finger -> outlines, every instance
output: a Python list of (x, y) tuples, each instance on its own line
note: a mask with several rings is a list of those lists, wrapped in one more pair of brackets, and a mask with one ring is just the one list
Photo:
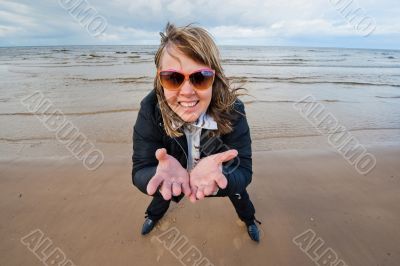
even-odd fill
[(204, 199), (204, 189), (203, 187), (199, 187), (197, 190), (196, 196), (198, 200)]
[(233, 149), (220, 153), (216, 154), (216, 160), (218, 164), (229, 161), (237, 156), (238, 154), (237, 150)]
[(162, 149), (157, 149), (157, 150), (155, 154), (156, 157), (158, 161), (160, 161), (166, 159), (167, 152), (165, 148), (160, 148)]
[(164, 199), (166, 200), (170, 200), (172, 196), (171, 189), (171, 183), (169, 182), (164, 181), (161, 187), (160, 192)]
[(178, 196), (182, 193), (181, 184), (179, 183), (174, 182), (173, 184), (172, 182), (172, 191), (174, 196)]
[(195, 195), (193, 194), (192, 193), (189, 197), (189, 200), (193, 203), (195, 203), (197, 200)]
[(191, 190), (190, 187), (189, 182), (183, 182), (182, 184), (182, 188), (185, 195), (188, 196), (191, 194)]
[(223, 189), (226, 188), (226, 187), (228, 183), (227, 179), (223, 174), (219, 174), (215, 176), (215, 179), (214, 179), (217, 184), (219, 188)]
[(214, 184), (207, 186), (204, 188), (204, 195), (207, 196), (211, 195), (216, 189), (216, 185), (214, 181)]
[(157, 190), (163, 180), (163, 177), (159, 175), (156, 175), (152, 177), (149, 182), (146, 189), (148, 194), (151, 195), (153, 195)]
[(192, 187), (191, 189), (191, 193), (189, 198), (192, 203), (195, 203), (197, 200), (196, 195), (197, 191), (197, 187)]

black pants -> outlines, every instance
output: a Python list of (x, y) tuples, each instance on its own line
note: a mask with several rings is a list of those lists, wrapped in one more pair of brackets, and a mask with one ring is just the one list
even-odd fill
[[(240, 193), (233, 194), (229, 195), (223, 190), (219, 190), (216, 196), (208, 196), (211, 197), (221, 197), (228, 196), (234, 207), (240, 219), (248, 225), (254, 221), (255, 217), (255, 209), (252, 203), (246, 190), (244, 190)], [(158, 220), (162, 218), (167, 211), (169, 207), (171, 200), (166, 200), (158, 193), (156, 193), (146, 211), (147, 217), (153, 220)], [(176, 196), (172, 198), (173, 201), (178, 202), (183, 198), (183, 194), (180, 196)]]

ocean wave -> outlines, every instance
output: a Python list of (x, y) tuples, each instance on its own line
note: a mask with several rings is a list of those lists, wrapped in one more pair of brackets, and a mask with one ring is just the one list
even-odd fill
[(67, 52), (71, 51), (71, 50), (63, 48), (64, 49), (56, 49), (50, 50), (53, 52)]
[(242, 65), (265, 66), (288, 66), (307, 65), (307, 66), (313, 63), (328, 62), (342, 62), (346, 61), (346, 58), (332, 59), (316, 59), (296, 58), (292, 58), (295, 56), (287, 56), (290, 58), (281, 58), (277, 60), (257, 59), (223, 59), (222, 62), (227, 64), (234, 65)]
[(90, 54), (81, 54), (77, 57), (79, 58), (83, 58), (88, 60), (92, 60), (98, 58), (104, 58), (108, 60), (120, 60), (126, 58), (139, 58), (141, 57), (138, 53), (132, 52), (131, 55), (128, 55), (128, 52), (122, 52), (118, 51), (114, 53), (117, 54), (121, 54), (126, 56), (118, 56), (108, 55)]
[(257, 62), (262, 60), (254, 59), (222, 59), (222, 61), (221, 59), (222, 63), (226, 63), (239, 62)]
[(130, 77), (110, 78), (68, 78), (74, 80), (79, 80), (87, 82), (103, 82), (122, 83), (148, 83), (153, 81), (153, 78), (146, 76), (142, 76), (138, 77)]
[(88, 55), (88, 57), (93, 58), (101, 58), (106, 57), (104, 55), (100, 55), (93, 53), (92, 53)]
[(400, 87), (400, 84), (380, 83), (367, 82), (347, 81), (332, 81), (316, 80), (323, 77), (316, 76), (300, 77), (271, 77), (243, 76), (234, 76), (230, 78), (235, 82), (278, 82), (283, 83), (306, 84), (335, 84), (340, 85), (363, 86), (383, 86), (396, 87)]
[[(131, 112), (137, 112), (140, 110), (137, 108), (124, 108), (126, 109), (121, 109), (101, 110), (97, 111), (79, 112), (62, 112), (63, 115), (70, 116), (77, 116), (92, 115), (105, 114), (110, 113)], [(14, 113), (0, 113), (0, 116), (26, 116), (45, 115), (54, 115), (54, 113), (52, 112), (35, 113), (29, 112), (18, 112)]]
[(118, 64), (111, 64), (107, 62), (107, 63), (102, 64), (102, 62), (95, 62), (97, 63), (89, 64), (14, 64), (12, 65), (17, 65), (23, 67), (45, 68), (52, 67), (56, 68), (57, 67), (61, 68), (70, 67), (78, 67), (85, 66), (89, 67), (98, 66), (114, 66)]
[[(364, 69), (364, 68), (381, 69), (385, 69), (400, 68), (400, 64), (383, 64), (374, 60), (370, 60), (369, 59), (370, 63), (362, 65), (361, 62), (359, 65), (349, 64), (345, 64), (345, 62), (353, 63), (354, 60), (345, 59), (345, 58), (338, 59), (322, 59), (318, 60), (316, 59), (308, 62), (302, 61), (292, 61), (291, 63), (283, 61), (282, 62), (276, 61), (270, 61), (262, 60), (252, 61), (246, 60), (233, 62), (225, 62), (225, 64), (230, 65), (250, 66), (255, 67), (253, 66), (262, 67), (301, 67), (324, 68), (346, 68), (355, 69), (359, 68)], [(341, 61), (344, 64), (340, 64)]]
[[(292, 134), (288, 134), (287, 132), (279, 132), (280, 135), (269, 135), (269, 136), (264, 134), (266, 129), (260, 129), (260, 133), (257, 132), (257, 130), (251, 129), (252, 131), (252, 139), (255, 140), (266, 140), (270, 139), (301, 138), (314, 137), (318, 137), (325, 136), (322, 134), (304, 133), (302, 134), (301, 132)], [(334, 133), (349, 132), (354, 132), (373, 131), (400, 130), (400, 128), (396, 127), (391, 128), (383, 127), (381, 128), (358, 128), (348, 129), (344, 131), (337, 131)]]
[[(35, 141), (37, 143), (28, 143), (30, 144), (34, 144), (35, 146), (39, 144), (41, 144), (41, 142), (48, 141), (63, 140), (65, 141), (70, 140), (74, 140), (74, 138), (60, 138), (58, 139), (50, 137), (38, 137), (18, 138), (10, 138), (0, 137), (0, 142), (7, 142), (16, 143), (21, 142), (23, 143)], [(131, 143), (132, 139), (128, 137), (125, 139), (108, 139), (96, 138), (96, 143), (100, 143), (117, 144), (122, 143), (120, 144), (127, 143)]]
[(10, 138), (0, 137), (0, 141), (5, 142), (15, 142), (32, 141), (37, 141), (50, 140), (54, 140), (54, 138), (42, 137), (38, 137), (22, 138)]
[(231, 76), (228, 78), (235, 79), (241, 79), (239, 80), (246, 79), (265, 80), (274, 80), (285, 81), (290, 80), (307, 79), (314, 79), (323, 78), (320, 76), (301, 76), (287, 77), (283, 77), (271, 76), (267, 77), (257, 76)]
[(374, 96), (377, 98), (400, 98), (400, 95), (396, 96)]
[(315, 60), (311, 60), (300, 58), (284, 58), (277, 60), (280, 61), (289, 61), (304, 62), (308, 62), (313, 61)]
[[(247, 100), (243, 101), (245, 104), (249, 104), (266, 103), (298, 103), (298, 101), (292, 100)], [(357, 103), (359, 102), (351, 101), (346, 101), (334, 99), (321, 99), (323, 100), (313, 101), (301, 101), (304, 103), (323, 102), (330, 103)]]
[(328, 51), (327, 50), (317, 49), (309, 49), (306, 51), (310, 52), (319, 53), (327, 53)]
[(398, 84), (377, 83), (363, 82), (343, 81), (289, 81), (288, 83), (307, 84), (333, 84), (342, 85), (361, 86), (382, 86), (387, 87), (385, 86), (392, 87), (400, 87), (400, 85)]

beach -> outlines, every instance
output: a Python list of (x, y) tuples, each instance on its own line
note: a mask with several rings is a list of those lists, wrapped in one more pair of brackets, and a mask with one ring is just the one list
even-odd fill
[[(336, 265), (400, 265), (400, 192), (400, 92), (400, 51), (391, 50), (341, 49), (337, 48), (225, 47), (221, 49), (224, 69), (235, 85), (246, 87), (249, 95), (241, 97), (245, 105), (252, 138), (253, 160), (253, 178), (248, 190), (256, 209), (256, 218), (262, 222), (260, 244), (252, 242), (227, 198), (208, 198), (193, 205), (188, 199), (172, 204), (167, 214), (148, 236), (140, 235), (145, 210), (151, 199), (133, 186), (131, 181), (132, 129), (143, 97), (151, 90), (155, 71), (153, 61), (155, 46), (69, 46), (50, 47), (0, 48), (0, 124), (0, 235), (0, 265), (53, 265), (58, 262), (70, 265)], [(335, 119), (335, 124), (354, 141), (361, 152), (350, 158), (340, 143), (333, 140), (334, 134), (321, 127), (325, 120), (311, 116), (310, 103)], [(58, 129), (68, 124), (81, 135), (76, 147), (71, 144), (72, 138)], [(46, 100), (46, 108), (39, 108), (35, 99)], [(375, 158), (363, 166), (361, 158)], [(57, 117), (60, 127), (53, 127)], [(85, 146), (78, 154), (79, 145)]]

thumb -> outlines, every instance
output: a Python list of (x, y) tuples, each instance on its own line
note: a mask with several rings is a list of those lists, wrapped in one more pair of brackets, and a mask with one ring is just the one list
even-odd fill
[(216, 158), (215, 159), (218, 164), (229, 161), (237, 156), (238, 154), (237, 150), (233, 149), (220, 153), (216, 154)]
[(160, 161), (166, 159), (167, 155), (167, 152), (165, 148), (159, 148), (161, 149), (157, 149), (155, 155), (158, 161)]

